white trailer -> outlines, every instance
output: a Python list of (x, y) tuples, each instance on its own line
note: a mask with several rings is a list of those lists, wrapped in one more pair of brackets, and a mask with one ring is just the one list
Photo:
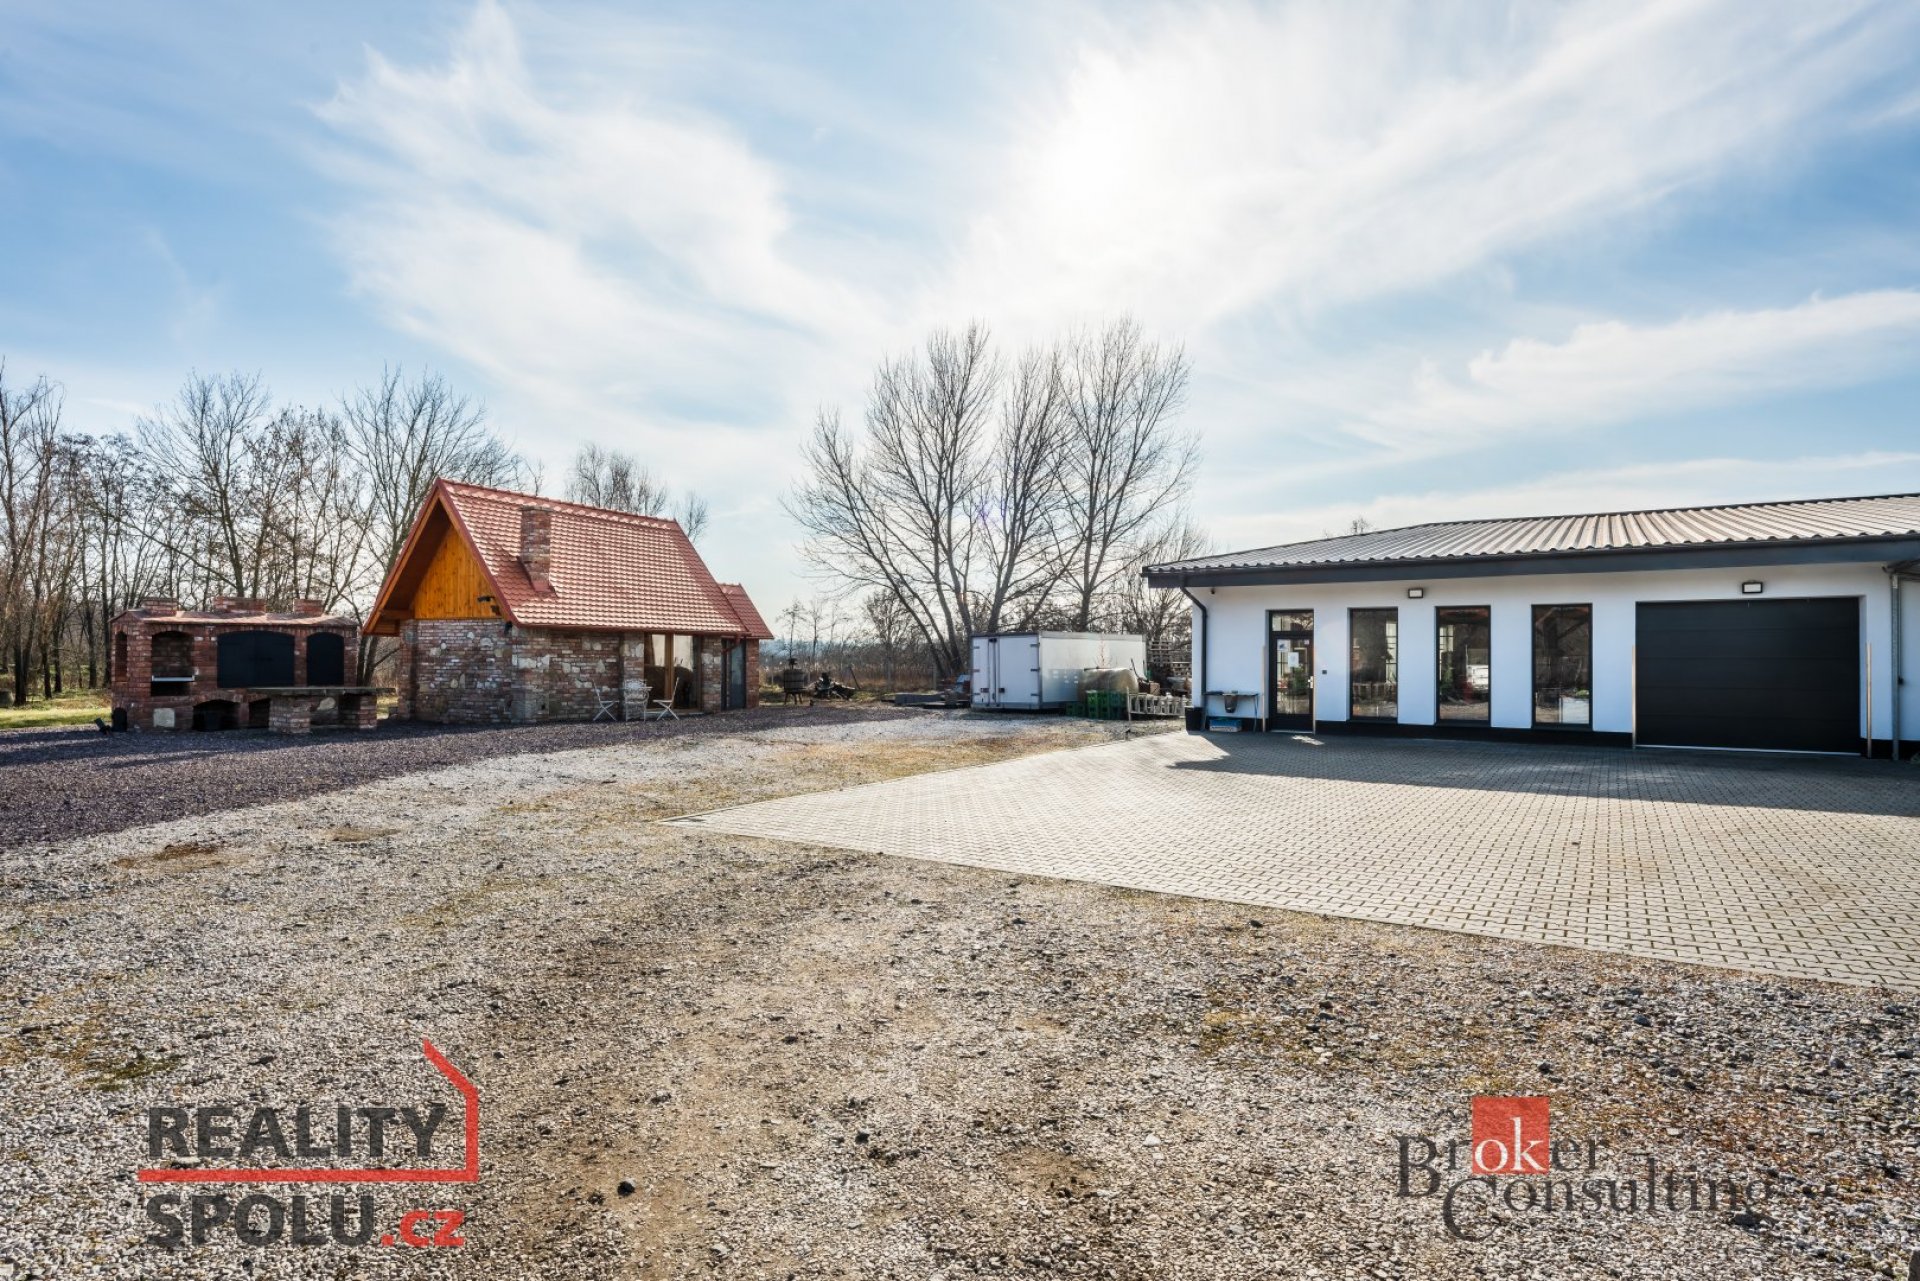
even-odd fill
[(1146, 645), (1144, 636), (1080, 632), (1047, 631), (1032, 633), (977, 636), (972, 638), (972, 706), (998, 710), (1059, 710), (1079, 699), (1081, 674), (1087, 668), (1131, 668), (1143, 682), (1146, 678)]

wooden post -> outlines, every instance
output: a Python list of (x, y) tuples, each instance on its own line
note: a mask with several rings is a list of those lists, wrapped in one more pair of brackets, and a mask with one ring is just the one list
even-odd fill
[(674, 661), (674, 633), (664, 633), (663, 638), (663, 674), (662, 678), (663, 692), (662, 696), (670, 707), (675, 701), (675, 689), (676, 683)]

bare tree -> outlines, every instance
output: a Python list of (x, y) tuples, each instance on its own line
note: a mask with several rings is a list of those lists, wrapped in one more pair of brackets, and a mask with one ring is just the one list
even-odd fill
[(1209, 537), (1183, 512), (1175, 512), (1145, 541), (1134, 550), (1113, 594), (1110, 622), (1118, 631), (1140, 634), (1146, 639), (1150, 658), (1168, 647), (1177, 647), (1191, 635), (1190, 602), (1177, 590), (1148, 587), (1143, 572), (1147, 566), (1206, 555), (1213, 549)]
[(658, 481), (636, 455), (590, 443), (580, 448), (569, 468), (566, 486), (567, 499), (588, 505), (677, 520), (690, 540), (697, 541), (707, 526), (710, 513), (705, 499), (690, 491), (677, 498), (670, 486)]
[(1135, 321), (1123, 318), (1095, 334), (1083, 334), (1070, 344), (1064, 363), (1067, 452), (1064, 481), (1066, 537), (1063, 574), (1072, 628), (1087, 628), (1093, 621), (1096, 598), (1125, 570), (1137, 546), (1147, 538), (1166, 510), (1189, 486), (1198, 455), (1195, 439), (1175, 426), (1174, 419), (1184, 402), (1189, 370), (1183, 352), (1151, 343)]
[[(314, 596), (330, 608), (361, 614), (400, 547), (430, 484), (437, 475), (497, 485), (518, 480), (519, 461), (484, 428), (482, 413), (432, 374), (410, 382), (394, 369), (333, 411), (276, 405), (258, 375), (190, 376), (172, 402), (139, 421), (136, 435), (89, 439), (60, 432), (58, 388), (43, 378), (28, 388), (10, 384), (0, 364), (0, 646), (22, 697), (36, 667), (43, 690), (56, 691), (69, 681), (68, 661), (84, 669), (88, 682), (111, 677), (110, 619), (146, 594), (165, 594), (192, 600), (219, 594), (279, 600)], [(361, 679), (371, 677), (372, 647), (362, 646)]]
[(1060, 551), (1065, 493), (1062, 454), (1066, 444), (1066, 421), (1061, 363), (1058, 353), (1035, 349), (1022, 357), (1007, 380), (1000, 401), (999, 429), (986, 472), (986, 488), (977, 518), (985, 548), (986, 581), (980, 595), (977, 626), (986, 633), (1026, 628), (1037, 617), (1065, 569)]
[(172, 404), (139, 422), (138, 437), (143, 464), (166, 486), (161, 501), (142, 514), (142, 533), (165, 549), (215, 592), (239, 596), (258, 596), (277, 512), (284, 497), (277, 483), (278, 460), (265, 445), (273, 417), (270, 396), (259, 376), (236, 373), (216, 377), (191, 374)]
[(681, 526), (689, 541), (698, 542), (708, 526), (710, 515), (709, 505), (705, 499), (692, 491), (687, 491), (671, 513)]
[(786, 632), (785, 658), (789, 664), (798, 663), (798, 640), (806, 625), (808, 614), (807, 608), (798, 597), (795, 597), (786, 608), (778, 614), (779, 621), (784, 625)]
[(443, 478), (481, 485), (500, 486), (514, 483), (522, 474), (523, 462), (487, 428), (485, 407), (454, 391), (442, 377), (429, 371), (410, 382), (398, 366), (384, 369), (379, 380), (343, 399), (340, 410), (352, 453), (366, 482), (370, 527), (370, 554), (384, 568), (397, 559), (417, 513), (435, 479)]
[(63, 441), (59, 427), (64, 398), (59, 387), (42, 376), (26, 386), (7, 383), (4, 363), (0, 361), (0, 636), (12, 665), (14, 698), (25, 701), (35, 654), (44, 655), (46, 594), (51, 576), (50, 546), (58, 535), (62, 511)]
[(803, 455), (809, 478), (787, 497), (786, 508), (808, 533), (804, 551), (818, 572), (845, 590), (884, 594), (899, 604), (945, 680), (965, 669), (970, 635), (1032, 626), (1043, 617), (1086, 629), (1108, 593), (1190, 484), (1196, 446), (1172, 425), (1188, 378), (1183, 355), (1147, 342), (1136, 324), (1125, 320), (1059, 351), (1031, 351), (1009, 368), (995, 357), (984, 326), (933, 333), (920, 353), (883, 363), (870, 390), (863, 433), (854, 434), (831, 412), (822, 412)]
[(810, 477), (786, 499), (787, 510), (809, 533), (805, 554), (822, 573), (848, 590), (882, 590), (898, 601), (932, 654), (942, 680), (961, 670), (973, 624), (974, 555), (979, 538), (986, 450), (997, 372), (985, 328), (976, 324), (963, 332), (935, 331), (920, 354), (886, 361), (877, 373), (869, 396), (864, 437), (857, 439), (842, 427), (837, 415), (823, 411), (802, 454)]
[(883, 591), (874, 591), (867, 594), (862, 603), (862, 614), (880, 655), (884, 687), (888, 692), (894, 689), (899, 659), (908, 639), (910, 625), (907, 612), (894, 597)]
[[(415, 518), (434, 480), (442, 478), (497, 487), (527, 480), (526, 465), (487, 427), (485, 407), (454, 391), (444, 378), (429, 371), (409, 381), (399, 367), (388, 367), (374, 385), (360, 388), (341, 402), (348, 445), (363, 483), (367, 526), (366, 553), (377, 583), (398, 559)], [(362, 638), (359, 657), (360, 681), (370, 681), (380, 653), (375, 638)]]
[[(169, 588), (165, 550), (140, 535), (131, 517), (149, 506), (154, 488), (130, 437), (119, 435), (82, 442), (84, 478), (82, 512), (86, 591), (90, 594), (85, 620), (90, 683), (109, 684), (115, 675), (108, 631), (110, 619), (148, 594), (164, 594)], [(100, 652), (99, 673), (93, 669), (96, 643)]]

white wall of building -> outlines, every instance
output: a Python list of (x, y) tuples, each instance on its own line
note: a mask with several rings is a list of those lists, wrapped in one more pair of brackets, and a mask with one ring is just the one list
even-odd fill
[[(1490, 725), (1523, 730), (1532, 726), (1532, 607), (1537, 604), (1590, 604), (1593, 609), (1593, 725), (1596, 731), (1627, 732), (1632, 729), (1632, 680), (1638, 602), (1739, 599), (1741, 581), (1757, 579), (1765, 583), (1764, 599), (1848, 596), (1862, 601), (1862, 671), (1871, 650), (1872, 734), (1888, 739), (1892, 706), (1889, 581), (1878, 563), (1834, 564), (1464, 578), (1413, 577), (1379, 582), (1193, 589), (1209, 608), (1205, 622), (1194, 612), (1195, 637), (1207, 634), (1207, 689), (1257, 695), (1236, 707), (1236, 716), (1267, 716), (1267, 610), (1308, 608), (1315, 612), (1316, 717), (1344, 721), (1350, 712), (1348, 610), (1391, 607), (1399, 610), (1399, 723), (1415, 726), (1436, 723), (1436, 608), (1455, 606), (1491, 607)], [(1920, 742), (1920, 583), (1908, 583), (1903, 606), (1905, 684), (1902, 700), (1902, 739)], [(1407, 599), (1407, 589), (1424, 587), (1423, 599)]]

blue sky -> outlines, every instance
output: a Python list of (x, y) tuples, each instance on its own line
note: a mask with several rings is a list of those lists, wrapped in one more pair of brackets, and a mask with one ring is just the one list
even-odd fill
[(284, 400), (329, 401), (390, 363), (433, 367), (487, 402), (494, 426), (556, 477), (585, 440), (632, 450), (714, 503), (708, 560), (774, 610), (805, 587), (778, 499), (817, 408), (856, 412), (869, 370), (937, 325), (985, 319), (1010, 346), (1126, 312), (1189, 351), (1196, 377), (1186, 416), (1206, 450), (1194, 508), (1222, 548), (1309, 537), (1344, 524), (1920, 489), (1920, 6), (1864, 3), (1080, 5), (612, 4), (32, 5), (0, 0), (0, 347), (12, 373), (58, 378), (76, 428), (122, 431), (196, 369), (259, 371)]

